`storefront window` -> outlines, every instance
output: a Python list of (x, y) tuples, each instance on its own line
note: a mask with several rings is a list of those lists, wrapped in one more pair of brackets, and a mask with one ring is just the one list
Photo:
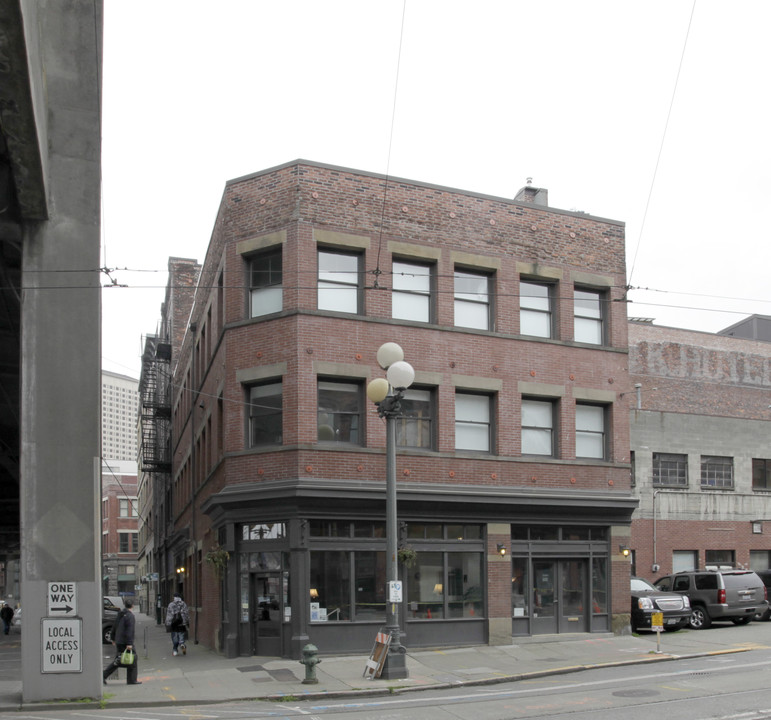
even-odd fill
[(355, 575), (355, 617), (357, 621), (376, 620), (384, 620), (386, 611), (385, 601), (386, 573), (386, 552), (355, 551), (354, 555)]
[(281, 552), (256, 552), (248, 554), (249, 560), (249, 571), (254, 572), (272, 570), (281, 570)]
[(310, 603), (311, 621), (335, 621), (351, 619), (350, 596), (350, 553), (343, 551), (313, 551), (311, 555), (310, 584)]
[(241, 526), (241, 536), (242, 540), (269, 540), (282, 539), (286, 537), (286, 525), (283, 523), (265, 523), (245, 524)]
[(523, 617), (529, 615), (528, 589), (528, 580), (527, 571), (528, 565), (527, 558), (522, 558), (514, 557), (512, 560), (512, 617)]
[(444, 617), (444, 580), (443, 553), (437, 552), (417, 552), (417, 563), (410, 570), (410, 575), (408, 595), (409, 617), (415, 619), (439, 619)]
[(481, 555), (473, 552), (453, 552), (448, 554), (447, 583), (448, 618), (462, 617), (478, 617), (483, 616), (483, 601)]
[(607, 558), (601, 557), (594, 557), (592, 564), (593, 613), (608, 613), (607, 590)]

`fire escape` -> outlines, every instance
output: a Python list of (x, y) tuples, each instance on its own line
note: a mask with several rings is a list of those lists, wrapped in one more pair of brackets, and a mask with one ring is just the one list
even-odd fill
[(171, 406), (170, 377), (171, 345), (156, 338), (148, 337), (143, 358), (143, 366), (140, 384), (140, 394), (142, 405), (142, 447), (141, 451), (142, 469), (146, 472), (169, 473), (171, 469), (170, 444)]

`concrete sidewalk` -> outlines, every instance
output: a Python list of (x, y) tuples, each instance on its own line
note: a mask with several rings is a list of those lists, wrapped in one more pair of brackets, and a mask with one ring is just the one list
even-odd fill
[[(497, 683), (607, 666), (647, 663), (771, 647), (771, 623), (754, 622), (747, 626), (717, 625), (706, 631), (685, 630), (661, 634), (659, 653), (655, 634), (621, 636), (584, 634), (517, 638), (508, 646), (480, 646), (454, 649), (409, 651), (407, 656), (408, 678), (400, 680), (364, 679), (366, 655), (325, 657), (316, 668), (318, 681), (316, 685), (304, 684), (305, 667), (297, 661), (259, 657), (225, 658), (198, 645), (189, 644), (187, 655), (172, 656), (170, 636), (148, 616), (137, 613), (137, 645), (141, 686), (127, 686), (123, 668), (114, 674), (103, 688), (105, 704), (110, 707), (175, 704), (195, 705), (254, 699), (278, 699), (290, 696), (298, 699), (405, 692), (423, 689)], [(0, 711), (21, 708), (21, 680), (0, 680)], [(54, 706), (34, 703), (23, 705), (28, 710)], [(112, 655), (112, 646), (105, 646), (105, 666)], [(5, 643), (0, 650), (10, 650), (10, 643)]]

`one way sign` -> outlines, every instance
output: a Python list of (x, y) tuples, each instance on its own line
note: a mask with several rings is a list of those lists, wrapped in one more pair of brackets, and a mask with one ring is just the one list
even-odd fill
[(75, 582), (48, 582), (47, 613), (48, 617), (60, 617), (77, 616), (77, 590)]

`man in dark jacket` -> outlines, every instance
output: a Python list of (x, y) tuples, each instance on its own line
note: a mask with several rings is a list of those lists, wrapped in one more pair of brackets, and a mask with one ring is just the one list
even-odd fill
[[(128, 598), (116, 624), (112, 640), (117, 649), (117, 656), (103, 672), (104, 685), (108, 677), (121, 665), (120, 658), (126, 649), (134, 651), (135, 617), (132, 611), (133, 604)], [(136, 652), (134, 652), (134, 659), (132, 664), (127, 667), (127, 685), (142, 684), (137, 679), (138, 669)]]
[(2, 608), (0, 610), (0, 619), (2, 619), (4, 631), (4, 634), (8, 635), (9, 633), (14, 614), (13, 609), (9, 606), (7, 602), (3, 602)]

